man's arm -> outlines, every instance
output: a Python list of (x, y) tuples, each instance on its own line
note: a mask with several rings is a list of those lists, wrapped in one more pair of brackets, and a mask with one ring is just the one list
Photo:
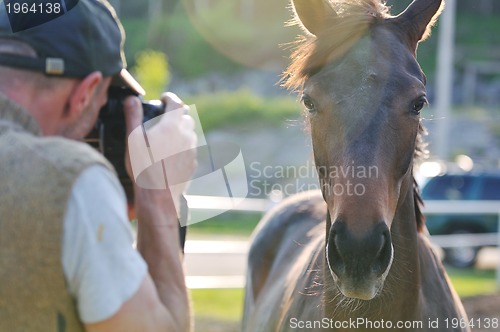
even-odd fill
[(105, 320), (97, 323), (85, 325), (86, 330), (90, 332), (119, 331), (163, 331), (182, 332), (190, 330), (190, 311), (187, 291), (185, 283), (179, 246), (178, 223), (173, 203), (166, 203), (163, 196), (154, 191), (137, 189), (136, 194), (136, 211), (139, 221), (137, 244), (137, 248), (147, 263), (149, 272), (145, 277), (136, 293), (120, 307), (117, 313)]
[(121, 306), (118, 312), (109, 318), (100, 322), (89, 324), (85, 324), (86, 331), (93, 332), (102, 332), (119, 331), (123, 332), (132, 331), (162, 331), (166, 332), (189, 331), (189, 321), (182, 327), (176, 323), (173, 315), (168, 311), (166, 306), (161, 302), (155, 285), (148, 273), (136, 293), (127, 301)]
[[(102, 331), (189, 331), (191, 326), (189, 301), (182, 264), (182, 259), (179, 244), (178, 224), (176, 208), (174, 202), (178, 202), (180, 193), (168, 190), (153, 190), (143, 189), (136, 185), (134, 189), (135, 193), (135, 210), (138, 220), (137, 248), (147, 263), (149, 273), (143, 281), (139, 289), (129, 300), (125, 302), (117, 313), (108, 319), (95, 324), (86, 324), (86, 330), (91, 332)], [(193, 122), (191, 118), (181, 114), (184, 112), (178, 112), (180, 116), (168, 117), (153, 127), (151, 135), (155, 135), (154, 131), (166, 133), (169, 139), (166, 145), (182, 151), (192, 149), (196, 141), (196, 137), (193, 131)], [(137, 98), (128, 98), (125, 103), (125, 109), (128, 134), (142, 123), (142, 108)], [(191, 174), (196, 166), (195, 153), (182, 154), (182, 158), (176, 162), (180, 172)], [(186, 107), (179, 98), (172, 94), (166, 94), (161, 98), (167, 106), (167, 112)], [(185, 179), (185, 173), (178, 176)]]
[(154, 191), (138, 189), (136, 193), (136, 211), (139, 221), (137, 248), (147, 263), (150, 275), (155, 284), (159, 299), (168, 310), (176, 328), (171, 331), (187, 331), (190, 326), (190, 315), (189, 304), (179, 245), (179, 238), (177, 214), (172, 198), (159, 195)]

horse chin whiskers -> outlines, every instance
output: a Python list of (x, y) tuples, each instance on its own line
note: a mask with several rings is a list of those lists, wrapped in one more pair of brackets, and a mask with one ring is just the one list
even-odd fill
[(332, 318), (341, 312), (345, 314), (351, 315), (357, 312), (362, 315), (367, 311), (371, 310), (372, 306), (378, 306), (387, 300), (387, 296), (392, 295), (385, 292), (383, 287), (378, 288), (377, 293), (373, 299), (369, 300), (362, 300), (362, 299), (345, 296), (341, 291), (337, 283), (334, 284), (336, 285), (331, 288), (324, 289), (331, 294), (336, 294), (326, 303), (334, 304), (332, 314)]
[(359, 310), (364, 306), (366, 301), (354, 298), (345, 297), (344, 296), (343, 301), (345, 301), (340, 304), (343, 308), (345, 311), (345, 309), (349, 310), (350, 313), (352, 313)]
[(337, 302), (335, 310), (335, 312), (338, 310), (343, 310), (349, 312), (347, 313), (352, 313), (360, 310), (370, 305), (370, 301), (367, 301), (355, 298), (348, 297), (342, 294), (342, 293), (339, 289), (338, 292), (336, 296), (334, 297), (330, 303), (336, 300)]

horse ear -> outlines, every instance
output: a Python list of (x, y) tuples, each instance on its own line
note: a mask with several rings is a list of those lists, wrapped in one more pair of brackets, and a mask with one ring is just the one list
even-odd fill
[(313, 35), (317, 35), (324, 27), (329, 18), (337, 15), (330, 3), (329, 0), (292, 0), (292, 7), (295, 13), (295, 18), (294, 22), (299, 24), (303, 29), (305, 31)]
[(407, 31), (410, 44), (416, 49), (418, 42), (426, 39), (430, 34), (431, 29), (444, 8), (445, 0), (413, 0), (413, 2), (408, 6), (404, 12), (394, 18), (394, 19), (399, 25), (403, 26), (404, 31)]

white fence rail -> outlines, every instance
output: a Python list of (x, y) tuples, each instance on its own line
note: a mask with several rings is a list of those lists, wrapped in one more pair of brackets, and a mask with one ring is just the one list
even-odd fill
[[(492, 246), (497, 245), (500, 249), (500, 201), (425, 201), (425, 206), (423, 212), (427, 214), (493, 214), (497, 215), (499, 232), (495, 233), (479, 234), (464, 234), (450, 235), (432, 236), (431, 241), (442, 248), (470, 246)], [(233, 210), (255, 212), (266, 212), (277, 203), (266, 199), (248, 198), (235, 206), (231, 198), (225, 197), (193, 196), (186, 196), (190, 209), (213, 210), (218, 210), (222, 211)], [(497, 286), (500, 290), (500, 257), (497, 263), (496, 280)]]
[[(500, 228), (500, 201), (425, 201), (424, 213), (431, 214), (497, 214), (499, 230)], [(432, 242), (444, 248), (452, 247), (471, 246), (489, 246), (500, 245), (500, 232), (496, 233), (476, 234), (464, 234), (448, 235), (432, 236), (431, 238)]]
[(498, 235), (497, 233), (482, 233), (478, 234), (464, 234), (442, 235), (437, 235), (431, 236), (431, 242), (442, 248), (470, 247), (495, 246), (499, 244)]
[[(442, 247), (482, 246), (497, 245), (500, 249), (500, 201), (425, 201), (424, 213), (435, 214), (497, 214), (498, 233), (478, 234), (467, 234), (439, 236), (432, 236), (431, 241)], [(497, 288), (500, 289), (500, 257), (497, 262), (496, 277)]]

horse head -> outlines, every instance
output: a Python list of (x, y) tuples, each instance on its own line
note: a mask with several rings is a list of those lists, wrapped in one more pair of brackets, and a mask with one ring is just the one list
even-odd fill
[[(369, 300), (380, 294), (396, 254), (392, 241), (396, 217), (405, 204), (411, 206), (404, 211), (410, 211), (414, 204), (412, 166), (421, 128), (420, 112), (427, 103), (425, 86), (426, 78), (417, 62), (415, 54), (418, 43), (426, 37), (442, 6), (442, 0), (415, 0), (399, 16), (391, 16), (384, 4), (377, 0), (341, 0), (334, 3), (327, 0), (292, 0), (296, 19), (306, 33), (308, 40), (294, 53), (294, 60), (288, 71), (290, 75), (287, 83), (288, 87), (301, 87), (302, 100), (310, 127), (315, 160), (323, 195), (328, 207), (326, 242), (326, 256), (329, 270), (341, 293), (346, 297)], [(406, 217), (413, 222), (403, 227), (418, 228), (414, 213)]]

